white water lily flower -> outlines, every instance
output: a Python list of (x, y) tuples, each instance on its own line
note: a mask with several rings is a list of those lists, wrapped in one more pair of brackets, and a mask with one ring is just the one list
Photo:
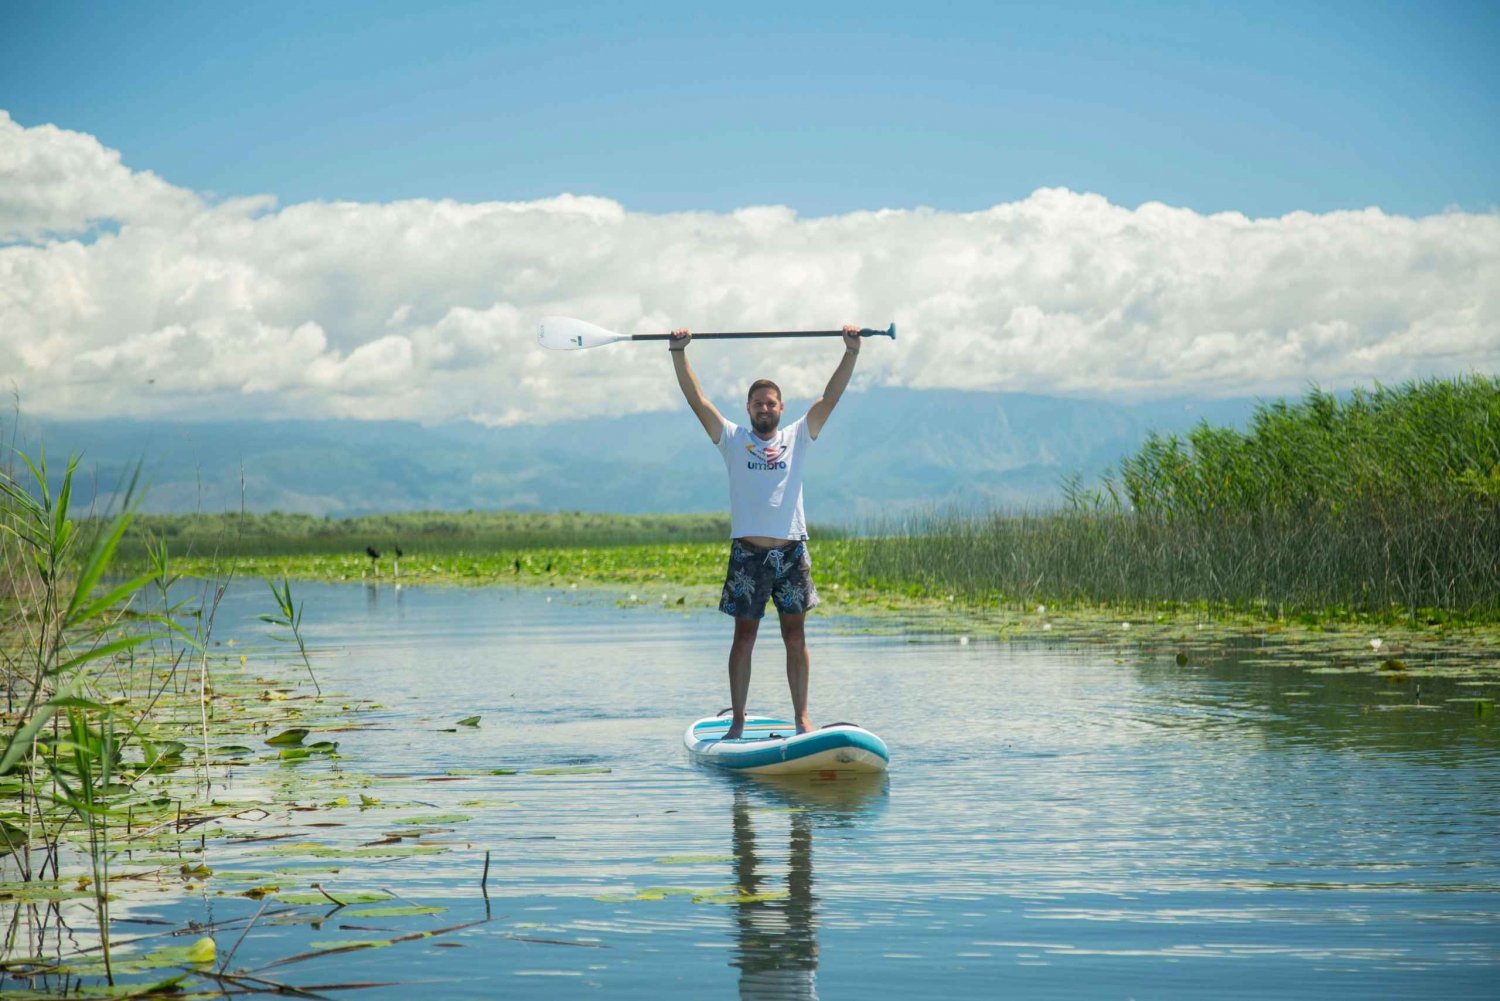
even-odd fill
[(1121, 622), (1121, 629), (1127, 630), (1131, 628), (1131, 624), (1128, 622)]
[(958, 641), (960, 646), (967, 646), (970, 641), (969, 637), (965, 635), (966, 636), (960, 636)]
[(1041, 614), (1045, 614), (1046, 610), (1046, 605), (1038, 605), (1036, 608), (1036, 613), (1040, 615)]
[(1052, 628), (1052, 624), (1049, 622), (1042, 624), (1043, 631), (1050, 631)]
[(1374, 638), (1369, 641), (1369, 645), (1372, 650), (1378, 651), (1382, 645), (1383, 641), (1381, 638)]

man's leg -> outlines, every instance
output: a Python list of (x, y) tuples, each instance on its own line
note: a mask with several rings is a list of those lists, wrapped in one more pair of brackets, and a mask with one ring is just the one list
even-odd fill
[(797, 614), (781, 613), (780, 620), (782, 637), (786, 647), (787, 675), (794, 711), (794, 717), (798, 734), (813, 730), (807, 711), (810, 665), (805, 636), (805, 613)]
[(734, 636), (729, 657), (728, 671), (733, 715), (731, 726), (723, 739), (736, 739), (742, 735), (745, 719), (748, 691), (751, 675), (752, 653), (759, 625), (759, 619), (735, 618)]

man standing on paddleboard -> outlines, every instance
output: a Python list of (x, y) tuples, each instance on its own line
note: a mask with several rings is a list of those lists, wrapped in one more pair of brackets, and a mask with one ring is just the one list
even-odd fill
[(787, 658), (787, 673), (798, 734), (813, 730), (807, 711), (809, 662), (804, 630), (806, 613), (819, 602), (811, 577), (802, 489), (805, 457), (850, 381), (861, 345), (859, 327), (843, 326), (844, 354), (822, 394), (804, 417), (783, 428), (780, 423), (784, 408), (779, 386), (764, 378), (751, 384), (747, 398), (748, 428), (729, 422), (706, 397), (687, 359), (686, 349), (692, 338), (689, 330), (674, 330), (669, 344), (677, 380), (689, 405), (724, 458), (729, 479), (732, 541), (729, 563), (719, 608), (734, 618), (735, 626), (728, 667), (733, 718), (724, 739), (740, 738), (744, 726), (754, 644), (768, 599), (776, 605)]

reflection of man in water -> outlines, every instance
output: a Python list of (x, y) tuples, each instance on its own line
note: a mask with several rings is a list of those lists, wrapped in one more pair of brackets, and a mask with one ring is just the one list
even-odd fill
[(816, 999), (815, 977), (818, 961), (812, 863), (812, 819), (803, 810), (790, 813), (789, 855), (785, 897), (758, 899), (768, 894), (766, 877), (760, 871), (748, 799), (744, 790), (735, 790), (732, 837), (737, 891), (743, 899), (736, 906), (738, 949), (733, 964), (740, 969), (740, 996), (747, 1001), (770, 1001), (774, 999)]

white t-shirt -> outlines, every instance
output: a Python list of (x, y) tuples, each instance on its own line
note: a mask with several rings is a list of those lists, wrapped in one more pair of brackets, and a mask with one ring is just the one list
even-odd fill
[(725, 419), (717, 445), (725, 461), (729, 482), (731, 525), (731, 537), (757, 536), (795, 540), (808, 539), (803, 506), (803, 459), (813, 441), (804, 417), (790, 424), (780, 427), (769, 441), (763, 440), (750, 429)]

